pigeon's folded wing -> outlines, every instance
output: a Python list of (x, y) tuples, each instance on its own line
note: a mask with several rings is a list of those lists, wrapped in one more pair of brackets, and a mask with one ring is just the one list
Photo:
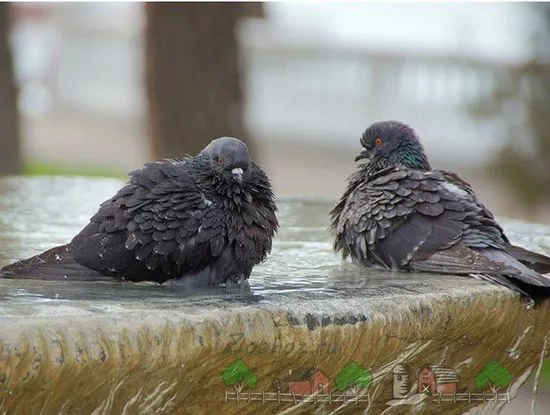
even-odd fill
[[(367, 262), (374, 262), (389, 268), (416, 268), (415, 263), (421, 269), (457, 273), (478, 272), (495, 273), (502, 272), (502, 266), (476, 253), (468, 247), (467, 240), (476, 246), (501, 248), (504, 243), (497, 231), (491, 229), (491, 220), (483, 215), (483, 210), (472, 195), (447, 182), (444, 177), (436, 172), (425, 172), (403, 168), (391, 168), (383, 172), (373, 179), (359, 185), (350, 196), (341, 216), (346, 219), (341, 222), (341, 230), (348, 245), (355, 255)], [(453, 250), (448, 250), (461, 242), (465, 242)], [(479, 224), (478, 230), (471, 225)]]
[(537, 253), (515, 245), (510, 244), (506, 246), (506, 252), (525, 265), (540, 273), (545, 274), (550, 273), (550, 257)]
[(413, 259), (410, 264), (412, 268), (416, 271), (461, 274), (468, 275), (473, 273), (482, 274), (482, 273), (496, 275), (504, 274), (509, 275), (515, 275), (520, 272), (512, 267), (499, 262), (493, 261), (482, 253), (471, 249), (467, 247), (462, 243), (458, 243), (450, 248), (435, 252), (429, 258), (422, 260)]
[(468, 193), (477, 200), (478, 205), (482, 208), (483, 216), (491, 221), (491, 226), (493, 230), (499, 233), (501, 238), (505, 241), (505, 248), (506, 252), (524, 265), (541, 274), (550, 273), (550, 257), (529, 250), (515, 245), (511, 244), (500, 225), (496, 221), (493, 214), (487, 209), (485, 205), (480, 202), (471, 185), (459, 177), (456, 173), (443, 170), (437, 170), (448, 182), (453, 184), (462, 190)]
[(186, 163), (149, 163), (142, 170), (132, 173), (131, 182), (120, 190), (115, 196), (102, 204), (97, 214), (92, 217), (90, 222), (71, 242), (75, 258), (86, 266), (109, 274), (120, 275), (129, 280), (148, 279), (155, 274), (164, 279), (202, 267), (213, 257), (219, 256), (224, 246), (224, 230), (223, 217), (217, 213), (212, 204), (197, 188), (187, 171)]

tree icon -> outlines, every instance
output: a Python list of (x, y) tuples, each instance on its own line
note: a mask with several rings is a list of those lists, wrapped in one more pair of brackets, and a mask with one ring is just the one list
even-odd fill
[(485, 366), (485, 367), (478, 375), (475, 379), (475, 384), (478, 389), (484, 389), (488, 387), (493, 393), (497, 393), (500, 388), (504, 388), (510, 385), (512, 377), (508, 369), (498, 362), (492, 361)]
[(230, 365), (224, 370), (222, 377), (225, 385), (228, 386), (233, 386), (236, 392), (241, 392), (246, 384), (250, 388), (255, 388), (257, 381), (257, 377), (252, 371), (245, 363), (242, 359), (237, 359)]
[(372, 382), (373, 378), (371, 372), (365, 369), (362, 369), (356, 361), (349, 361), (339, 372), (335, 380), (336, 387), (342, 391), (349, 391), (354, 394), (357, 394), (361, 389), (369, 386)]

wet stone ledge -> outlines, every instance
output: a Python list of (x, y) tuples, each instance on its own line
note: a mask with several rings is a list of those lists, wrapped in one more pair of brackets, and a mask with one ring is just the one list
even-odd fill
[[(326, 228), (331, 202), (283, 199), (279, 201), (281, 228), (269, 260), (255, 269), (248, 285), (190, 292), (178, 286), (113, 282), (14, 281), (0, 279), (0, 413), (112, 413), (239, 414), (383, 413), (399, 414), (412, 412), (462, 414), (471, 409), (489, 414), (513, 401), (518, 387), (536, 372), (550, 328), (550, 305), (529, 308), (513, 292), (470, 278), (423, 274), (371, 273), (340, 260), (332, 251)], [(14, 178), (0, 179), (0, 266), (65, 242), (86, 223), (98, 204), (116, 191), (122, 182), (112, 180), (73, 178)], [(456, 393), (455, 401), (418, 393), (421, 372), (427, 367), (436, 374), (446, 367), (457, 374)], [(464, 400), (480, 391), (475, 380), (494, 361), (510, 375), (507, 387), (501, 389), (498, 402)], [(542, 251), (550, 245), (550, 230), (541, 226), (502, 221), (514, 242)], [(341, 371), (355, 363), (371, 375), (370, 385), (344, 397), (338, 387)], [(316, 381), (327, 378), (318, 395), (303, 396), (294, 389), (298, 373), (305, 368)], [(243, 363), (247, 370), (239, 400), (226, 369), (237, 370)], [(408, 380), (402, 396), (396, 396), (397, 375)]]

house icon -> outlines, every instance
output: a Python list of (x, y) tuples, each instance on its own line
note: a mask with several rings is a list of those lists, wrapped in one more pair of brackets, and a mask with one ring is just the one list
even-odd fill
[(459, 377), (457, 373), (454, 369), (445, 367), (438, 365), (431, 366), (425, 366), (419, 371), (418, 386), (418, 393), (433, 394), (438, 394), (440, 393), (445, 394), (457, 392), (458, 388)]
[(316, 393), (321, 394), (328, 394), (329, 378), (321, 371), (316, 366), (311, 368), (301, 368), (289, 371), (288, 384), (289, 392), (292, 393), (308, 395)]

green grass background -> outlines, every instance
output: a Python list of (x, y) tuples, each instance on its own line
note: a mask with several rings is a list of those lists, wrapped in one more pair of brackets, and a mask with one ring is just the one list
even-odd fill
[(111, 168), (95, 167), (87, 165), (83, 166), (64, 164), (62, 165), (39, 162), (28, 162), (24, 164), (23, 173), (31, 176), (44, 175), (79, 176), (102, 177), (122, 179), (127, 179), (127, 172)]

